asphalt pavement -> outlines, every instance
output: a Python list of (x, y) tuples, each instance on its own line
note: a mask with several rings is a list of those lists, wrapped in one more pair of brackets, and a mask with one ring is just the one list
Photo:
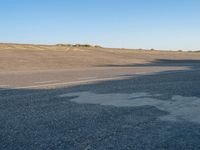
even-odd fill
[(157, 65), (153, 64), (144, 66), (112, 66), (83, 69), (61, 70), (51, 70), (32, 72), (5, 72), (0, 74), (0, 149), (5, 150), (69, 150), (154, 150), (159, 149), (174, 150), (196, 150), (200, 149), (200, 78), (199, 61), (194, 64), (186, 65)]

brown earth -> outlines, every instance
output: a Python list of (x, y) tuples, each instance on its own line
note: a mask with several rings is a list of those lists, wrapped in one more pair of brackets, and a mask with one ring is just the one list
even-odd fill
[(181, 60), (200, 60), (200, 53), (196, 52), (181, 52), (159, 51), (138, 50), (122, 49), (101, 48), (95, 47), (76, 47), (64, 45), (37, 45), (15, 44), (0, 44), (0, 72), (15, 71), (41, 70), (62, 69), (67, 69), (78, 68), (103, 66), (122, 65), (127, 65), (142, 64), (152, 62), (156, 60), (162, 59)]

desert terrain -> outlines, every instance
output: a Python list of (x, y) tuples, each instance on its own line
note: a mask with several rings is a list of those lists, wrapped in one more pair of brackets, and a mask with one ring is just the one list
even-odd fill
[(0, 149), (4, 149), (8, 150), (15, 149), (25, 150), (29, 149), (33, 150), (38, 149), (70, 149), (74, 150), (78, 149), (89, 150), (111, 150), (146, 149), (150, 150), (161, 149), (181, 150), (196, 149), (200, 149), (200, 52), (174, 52), (170, 51), (115, 49), (109, 48), (102, 48), (98, 46), (79, 45), (75, 46), (69, 45), (38, 45), (16, 44), (0, 44)]
[(144, 50), (117, 49), (107, 48), (83, 47), (74, 47), (62, 45), (37, 45), (15, 44), (0, 44), (0, 72), (7, 71), (24, 71), (43, 70), (60, 69), (85, 68), (113, 66), (118, 65), (118, 66), (123, 65), (121, 66), (130, 65), (141, 64), (153, 62), (161, 59), (172, 60), (200, 60), (200, 52), (172, 52)]

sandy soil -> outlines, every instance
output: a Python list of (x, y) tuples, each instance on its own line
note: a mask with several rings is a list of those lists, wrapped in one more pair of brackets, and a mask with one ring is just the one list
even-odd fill
[(9, 44), (0, 44), (0, 72), (11, 71), (16, 71), (39, 70), (62, 69), (76, 68), (93, 67), (99, 66), (122, 65), (127, 65), (142, 64), (147, 63), (161, 59), (186, 60), (200, 60), (200, 53), (186, 52), (169, 52), (137, 50), (119, 49), (102, 48), (88, 47), (89, 48), (83, 47), (71, 47), (67, 46), (45, 45), (31, 45)]

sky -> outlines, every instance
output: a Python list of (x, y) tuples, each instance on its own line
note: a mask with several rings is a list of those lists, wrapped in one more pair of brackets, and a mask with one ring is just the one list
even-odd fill
[(0, 0), (0, 42), (9, 43), (49, 44), (66, 43), (74, 44), (79, 43), (86, 44), (101, 45), (105, 47), (132, 48), (137, 48), (167, 50), (200, 50), (200, 8), (200, 0)]

